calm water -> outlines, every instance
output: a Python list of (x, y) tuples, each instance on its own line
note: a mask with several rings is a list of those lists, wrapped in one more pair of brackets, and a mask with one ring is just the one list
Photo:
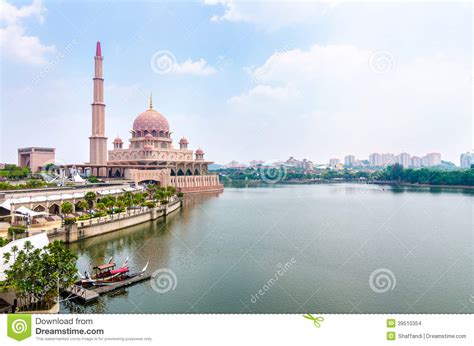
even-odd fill
[(149, 223), (83, 241), (70, 247), (80, 255), (78, 266), (82, 271), (111, 257), (120, 263), (127, 257), (133, 270), (141, 269), (149, 260), (151, 272), (166, 267), (176, 275), (175, 288), (165, 293), (156, 293), (150, 280), (103, 296), (96, 302), (86, 306), (69, 302), (62, 306), (62, 312), (113, 313), (295, 313), (299, 312), (352, 313), (459, 313), (474, 312), (474, 304), (469, 301), (470, 295), (474, 295), (472, 210), (473, 192), (457, 190), (423, 189), (394, 189), (387, 187), (341, 184), (329, 185), (288, 185), (239, 188), (227, 188), (222, 194), (187, 197), (184, 208), (164, 221)]

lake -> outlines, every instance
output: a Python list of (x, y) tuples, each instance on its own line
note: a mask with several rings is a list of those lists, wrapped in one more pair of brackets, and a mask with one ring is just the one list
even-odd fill
[(307, 312), (330, 313), (473, 313), (474, 306), (473, 257), (472, 211), (474, 191), (436, 188), (402, 188), (359, 184), (269, 185), (249, 187), (227, 187), (223, 193), (186, 196), (183, 208), (167, 218), (81, 241), (70, 246), (79, 255), (78, 266), (81, 272), (112, 257), (120, 264), (128, 257), (132, 271), (140, 270), (148, 261), (150, 273), (157, 271), (154, 279), (102, 296), (94, 303), (83, 305), (69, 301), (62, 303), (61, 312), (66, 313), (300, 313)]

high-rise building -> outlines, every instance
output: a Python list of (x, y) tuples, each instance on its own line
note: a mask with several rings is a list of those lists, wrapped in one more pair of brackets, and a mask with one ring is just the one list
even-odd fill
[(355, 156), (353, 155), (347, 155), (346, 157), (345, 155), (344, 161), (344, 165), (350, 167), (354, 166), (355, 160)]
[(382, 165), (391, 165), (397, 162), (398, 162), (397, 156), (391, 153), (385, 153), (383, 154), (382, 155)]
[(404, 168), (408, 168), (411, 164), (411, 159), (410, 154), (406, 153), (400, 153), (398, 157), (398, 163), (404, 167)]
[(329, 161), (329, 166), (333, 168), (340, 164), (340, 160), (337, 158), (331, 158)]
[(474, 165), (474, 153), (468, 152), (461, 154), (460, 159), (460, 166), (463, 168), (470, 168), (473, 163)]
[(412, 156), (411, 159), (411, 166), (416, 168), (417, 167), (421, 167), (422, 165), (422, 159), (420, 157), (416, 156)]
[(441, 154), (439, 153), (429, 153), (422, 157), (422, 166), (426, 167), (430, 167), (440, 165), (441, 163)]
[(383, 165), (382, 158), (382, 156), (381, 155), (377, 153), (374, 153), (369, 156), (369, 162), (370, 166), (379, 166)]

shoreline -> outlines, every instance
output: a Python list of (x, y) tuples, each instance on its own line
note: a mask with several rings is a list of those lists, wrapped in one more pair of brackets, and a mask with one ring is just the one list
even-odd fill
[[(474, 190), (474, 186), (466, 185), (450, 185), (440, 184), (442, 185), (427, 184), (409, 183), (389, 181), (373, 181), (369, 182), (347, 181), (283, 181), (274, 184), (287, 185), (305, 185), (328, 184), (339, 184), (343, 183), (365, 185), (387, 185), (392, 186), (415, 187), (445, 188), (470, 190)], [(228, 185), (237, 184), (243, 184), (241, 185), (250, 184), (248, 185), (264, 184), (268, 185), (264, 181), (260, 180), (250, 180), (246, 181), (242, 180), (236, 180), (229, 182), (225, 182), (224, 185)]]

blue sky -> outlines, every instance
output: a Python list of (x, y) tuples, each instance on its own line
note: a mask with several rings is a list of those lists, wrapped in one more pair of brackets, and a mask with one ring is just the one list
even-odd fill
[[(147, 108), (149, 93), (153, 92), (154, 106), (168, 118), (176, 142), (183, 135), (188, 138), (191, 148), (203, 147), (207, 158), (222, 163), (258, 159), (273, 161), (293, 156), (324, 163), (330, 158), (353, 154), (364, 160), (372, 152), (406, 152), (421, 156), (428, 152), (441, 152), (444, 159), (459, 163), (459, 154), (472, 148), (472, 11), (470, 3), (390, 3), (355, 4), (225, 1), (166, 2), (90, 1), (6, 1), (1, 0), (1, 161), (16, 162), (16, 148), (27, 146), (56, 146), (59, 163), (83, 162), (88, 160), (88, 140), (91, 114), (93, 59), (96, 41), (101, 40), (104, 64), (107, 133), (110, 143), (118, 133), (126, 142), (134, 118)], [(166, 50), (172, 69), (166, 73), (155, 73), (157, 60), (152, 61), (153, 54)]]

